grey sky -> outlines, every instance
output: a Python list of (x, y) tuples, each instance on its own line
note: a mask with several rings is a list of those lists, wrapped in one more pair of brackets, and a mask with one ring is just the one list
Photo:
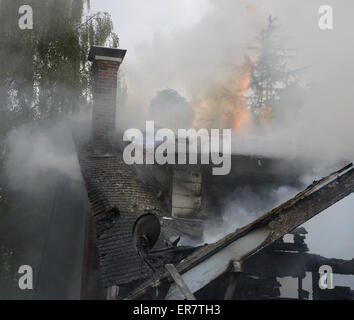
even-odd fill
[(198, 22), (201, 16), (207, 12), (210, 8), (209, 0), (151, 0), (147, 1), (139, 0), (93, 0), (91, 6), (93, 11), (106, 11), (110, 13), (114, 22), (115, 30), (119, 35), (121, 39), (121, 47), (128, 49), (132, 54), (136, 45), (142, 42), (150, 42), (153, 38), (155, 34), (168, 34), (179, 28), (191, 26)]

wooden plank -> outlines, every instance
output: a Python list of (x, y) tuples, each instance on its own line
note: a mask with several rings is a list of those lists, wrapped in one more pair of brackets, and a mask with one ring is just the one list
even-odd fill
[(117, 300), (117, 298), (119, 294), (119, 286), (114, 285), (114, 286), (109, 287), (107, 290), (107, 295), (106, 299), (109, 300)]
[(174, 194), (173, 192), (172, 199), (172, 207), (181, 208), (191, 208), (195, 210), (198, 209), (198, 208), (200, 204), (200, 197), (195, 196), (191, 195), (184, 195)]
[(187, 300), (196, 300), (195, 296), (193, 294), (186, 284), (183, 280), (181, 276), (173, 264), (166, 264), (165, 267), (168, 271), (172, 277), (179, 289), (184, 296)]
[(190, 194), (198, 196), (202, 195), (201, 194), (201, 183), (187, 182), (181, 181), (174, 179), (173, 182), (173, 193), (176, 194), (180, 194), (184, 195), (186, 194), (190, 195)]
[(174, 168), (173, 178), (172, 201), (172, 217), (178, 217), (189, 216), (193, 215), (195, 211), (199, 209), (201, 202), (201, 173), (199, 168), (192, 168), (184, 166)]
[(186, 208), (172, 207), (172, 217), (175, 218), (180, 218), (182, 217), (191, 218), (195, 211), (195, 208)]
[(226, 290), (224, 300), (232, 300), (237, 284), (238, 284), (241, 273), (231, 272), (228, 286)]
[(175, 166), (173, 174), (173, 179), (176, 179), (176, 181), (182, 181), (196, 183), (201, 183), (202, 179), (202, 175), (200, 169), (193, 169), (186, 167), (176, 168)]

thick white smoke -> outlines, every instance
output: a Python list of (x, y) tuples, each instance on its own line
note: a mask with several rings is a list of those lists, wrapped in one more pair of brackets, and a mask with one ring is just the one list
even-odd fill
[(298, 190), (294, 188), (284, 186), (261, 193), (254, 192), (249, 186), (243, 186), (235, 189), (229, 197), (225, 201), (222, 210), (222, 219), (216, 222), (212, 221), (206, 224), (203, 236), (203, 241), (207, 243), (212, 243), (240, 228), (248, 224), (269, 210), (287, 200), (296, 194)]
[(249, 48), (256, 45), (256, 39), (261, 29), (266, 26), (269, 13), (278, 18), (280, 37), (285, 39), (285, 47), (291, 48), (289, 62), (291, 68), (305, 68), (300, 75), (300, 81), (307, 89), (304, 105), (284, 105), (284, 108), (297, 109), (296, 116), (286, 120), (277, 128), (259, 138), (266, 139), (266, 145), (259, 149), (262, 153), (286, 155), (292, 150), (298, 155), (313, 156), (317, 158), (350, 159), (354, 158), (354, 150), (352, 146), (353, 125), (352, 127), (354, 93), (352, 89), (354, 82), (354, 65), (352, 61), (354, 47), (349, 39), (353, 24), (350, 12), (354, 11), (354, 3), (350, 1), (327, 1), (327, 5), (332, 5), (334, 12), (334, 30), (328, 31), (320, 30), (318, 26), (319, 15), (318, 11), (323, 2), (318, 0), (310, 1), (301, 0), (294, 2), (278, 0), (266, 1), (242, 1), (221, 0), (208, 2), (210, 8), (197, 24), (162, 35), (156, 33), (151, 43), (146, 42), (137, 47), (133, 57), (130, 61), (128, 53), (124, 66), (128, 87), (128, 104), (121, 113), (122, 123), (133, 126), (143, 122), (147, 116), (149, 104), (158, 91), (168, 88), (176, 89), (193, 107), (193, 102), (205, 94), (211, 88), (222, 85), (236, 73), (244, 62), (244, 55), (253, 51)]
[[(211, 88), (223, 84), (244, 62), (244, 56), (255, 43), (255, 38), (266, 24), (269, 13), (278, 18), (280, 37), (286, 39), (285, 46), (295, 50), (290, 52), (289, 65), (292, 69), (305, 68), (300, 75), (300, 82), (307, 89), (303, 106), (287, 105), (283, 107), (297, 109), (296, 116), (285, 120), (276, 128), (261, 136), (235, 138), (233, 148), (235, 152), (240, 153), (292, 158), (306, 158), (313, 164), (314, 170), (306, 179), (306, 183), (327, 174), (347, 161), (354, 159), (353, 137), (354, 133), (353, 121), (354, 117), (354, 65), (353, 61), (354, 47), (351, 38), (353, 23), (354, 2), (349, 0), (339, 1), (329, 0), (325, 3), (320, 0), (306, 1), (262, 0), (244, 1), (222, 0), (210, 0), (208, 4), (209, 10), (195, 25), (164, 34), (155, 34), (151, 43), (146, 42), (137, 47), (134, 53), (134, 59), (130, 59), (128, 53), (124, 67), (128, 85), (128, 104), (122, 116), (131, 126), (136, 124), (137, 117), (131, 117), (132, 113), (141, 115), (138, 122), (144, 121), (150, 102), (159, 90), (170, 88), (177, 90), (191, 104)], [(335, 210), (328, 210), (306, 224), (310, 232), (309, 247), (322, 255), (352, 258), (353, 246), (352, 235), (342, 224), (352, 225), (354, 220), (352, 212), (353, 202), (348, 198), (345, 205), (338, 204)], [(220, 226), (220, 230), (216, 227), (207, 230), (206, 239), (209, 243), (238, 226), (249, 222), (249, 216), (245, 213), (245, 207), (236, 202), (230, 201), (225, 207), (224, 223)], [(334, 15), (334, 30), (324, 31), (319, 29), (318, 24), (320, 16), (318, 10), (324, 4), (332, 6)], [(341, 233), (340, 242), (324, 235), (324, 231), (326, 235)], [(279, 198), (279, 203), (293, 195), (292, 189), (286, 194)], [(335, 230), (345, 230), (343, 233)], [(234, 222), (230, 228), (230, 221)]]
[(13, 129), (8, 135), (6, 142), (8, 151), (6, 155), (5, 168), (6, 175), (8, 179), (10, 187), (14, 190), (32, 193), (39, 191), (43, 192), (49, 186), (54, 186), (57, 182), (55, 174), (63, 175), (68, 178), (75, 180), (81, 179), (81, 175), (76, 152), (73, 142), (72, 129), (78, 126), (85, 127), (89, 127), (88, 113), (78, 113), (70, 119), (63, 119), (59, 121), (42, 124), (42, 126), (32, 125), (26, 125)]

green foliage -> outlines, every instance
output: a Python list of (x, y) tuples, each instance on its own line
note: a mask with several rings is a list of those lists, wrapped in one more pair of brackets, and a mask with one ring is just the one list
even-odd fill
[[(9, 211), (10, 204), (17, 203), (11, 197), (8, 189), (5, 185), (5, 178), (2, 168), (6, 148), (3, 142), (8, 132), (12, 129), (21, 125), (33, 122), (40, 123), (44, 120), (54, 119), (89, 106), (91, 102), (91, 80), (89, 64), (87, 60), (90, 47), (94, 45), (105, 45), (116, 47), (120, 44), (118, 37), (113, 31), (113, 24), (108, 13), (89, 14), (90, 4), (89, 0), (0, 0), (0, 218), (4, 218), (5, 213)], [(20, 30), (18, 23), (20, 18), (19, 9), (24, 4), (32, 6), (33, 12), (33, 30)]]
[(24, 2), (20, 0), (13, 0), (9, 1), (0, 1), (0, 123), (0, 137), (13, 127), (35, 120), (51, 119), (64, 114), (69, 114), (89, 104), (91, 96), (91, 90), (90, 73), (87, 60), (90, 45), (105, 45), (117, 47), (119, 43), (118, 37), (113, 31), (113, 23), (108, 13), (99, 13), (91, 15), (87, 14), (90, 5), (89, 1), (79, 0), (29, 0), (25, 2), (33, 8), (34, 20), (33, 30), (20, 30), (18, 23), (19, 18), (18, 9)]

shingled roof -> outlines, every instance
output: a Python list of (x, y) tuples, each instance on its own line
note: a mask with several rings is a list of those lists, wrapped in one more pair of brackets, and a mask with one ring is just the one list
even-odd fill
[[(139, 178), (134, 168), (124, 163), (121, 152), (116, 152), (112, 155), (102, 156), (94, 156), (87, 147), (79, 151), (79, 161), (92, 209), (96, 227), (97, 243), (102, 280), (105, 287), (116, 285), (123, 285), (152, 276), (151, 271), (139, 256), (133, 243), (132, 232), (135, 221), (143, 214), (152, 213), (160, 217), (164, 214), (161, 201), (157, 200), (157, 194), (153, 186), (148, 185)], [(159, 268), (159, 262), (155, 260), (155, 266)]]

